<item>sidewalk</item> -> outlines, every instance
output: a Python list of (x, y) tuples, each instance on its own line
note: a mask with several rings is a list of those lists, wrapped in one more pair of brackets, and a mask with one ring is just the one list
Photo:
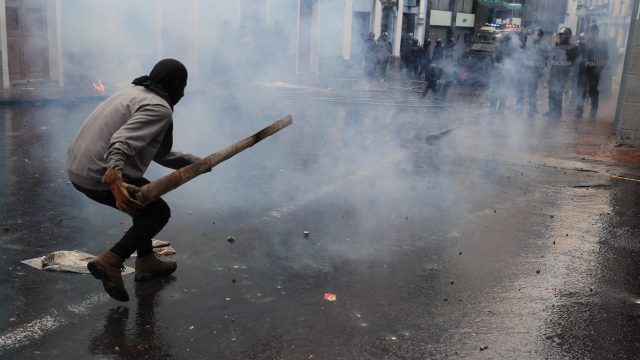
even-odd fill
[(54, 84), (47, 84), (35, 83), (16, 86), (9, 89), (0, 89), (0, 104), (34, 103), (56, 101), (71, 101), (81, 99), (104, 99), (105, 95), (97, 93), (90, 85), (86, 87), (66, 86), (61, 88)]

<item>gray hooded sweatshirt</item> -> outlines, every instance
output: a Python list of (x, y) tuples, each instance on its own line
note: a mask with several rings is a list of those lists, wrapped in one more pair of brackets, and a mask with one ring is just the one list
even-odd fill
[(142, 177), (152, 160), (166, 167), (177, 169), (190, 164), (200, 159), (192, 155), (173, 151), (161, 156), (157, 155), (165, 133), (172, 123), (172, 109), (163, 98), (141, 86), (132, 85), (118, 91), (103, 102), (89, 115), (74, 138), (68, 150), (67, 168), (69, 177), (72, 182), (82, 187), (93, 190), (105, 190), (109, 187), (101, 181), (107, 170), (113, 168), (121, 169), (125, 178), (138, 179)]

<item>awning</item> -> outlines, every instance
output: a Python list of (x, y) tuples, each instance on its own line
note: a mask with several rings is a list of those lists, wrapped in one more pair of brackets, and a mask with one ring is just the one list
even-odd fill
[(522, 4), (511, 3), (503, 0), (480, 0), (479, 2), (481, 6), (492, 8), (507, 10), (521, 10), (522, 8)]

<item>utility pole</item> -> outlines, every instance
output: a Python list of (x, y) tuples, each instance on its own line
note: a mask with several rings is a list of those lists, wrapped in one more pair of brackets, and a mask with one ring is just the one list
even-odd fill
[(394, 58), (400, 58), (400, 49), (402, 33), (402, 29), (404, 4), (404, 0), (397, 0), (397, 12), (395, 25), (394, 30), (394, 37), (392, 47), (392, 54)]
[(450, 31), (448, 38), (453, 38), (455, 37), (456, 25), (457, 13), (456, 0), (449, 0), (449, 10), (452, 14), (451, 20)]
[(424, 26), (425, 28), (424, 35), (423, 44), (426, 44), (427, 40), (428, 38), (429, 40), (430, 32), (430, 25), (431, 5), (431, 1), (429, 0), (423, 0), (421, 1), (426, 1), (426, 9), (425, 22)]

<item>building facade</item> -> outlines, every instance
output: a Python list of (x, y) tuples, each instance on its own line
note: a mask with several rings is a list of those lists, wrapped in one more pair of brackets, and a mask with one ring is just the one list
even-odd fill
[(44, 83), (62, 86), (66, 84), (89, 84), (98, 79), (110, 79), (118, 84), (129, 81), (130, 74), (147, 72), (149, 65), (164, 57), (175, 57), (186, 63), (191, 73), (202, 79), (219, 72), (242, 63), (253, 69), (277, 68), (280, 77), (343, 73), (362, 62), (362, 51), (365, 39), (372, 33), (377, 37), (387, 31), (393, 44), (393, 57), (399, 57), (401, 39), (411, 34), (420, 41), (455, 38), (458, 55), (464, 50), (475, 29), (489, 22), (497, 21), (521, 24), (526, 27), (539, 26), (552, 33), (563, 23), (578, 31), (592, 21), (604, 24), (603, 32), (613, 37), (616, 48), (625, 47), (631, 2), (627, 0), (524, 0), (507, 2), (522, 5), (520, 11), (505, 11), (485, 5), (501, 2), (472, 0), (240, 0), (217, 2), (198, 0), (138, 0), (134, 2), (123, 0), (0, 0), (0, 80), (3, 88)]
[(213, 2), (198, 0), (139, 0), (135, 2), (123, 0), (102, 1), (98, 0), (0, 0), (0, 73), (2, 88), (43, 84), (66, 85), (89, 84), (98, 79), (108, 79), (119, 84), (128, 81), (128, 74), (145, 72), (150, 64), (163, 57), (175, 57), (186, 63), (192, 74), (209, 75), (215, 63), (251, 62), (247, 49), (255, 49), (267, 54), (268, 62), (277, 57), (280, 69), (288, 69), (293, 76), (325, 74), (346, 71), (361, 59), (364, 41), (372, 31), (376, 37), (387, 31), (393, 44), (393, 56), (399, 57), (401, 39), (411, 34), (420, 41), (455, 38), (461, 50), (476, 26), (476, 0), (237, 0), (230, 2)]
[(52, 81), (64, 86), (64, 79), (62, 74), (60, 29), (58, 18), (60, 14), (60, 2), (56, 0), (51, 1), (39, 0), (22, 1), (18, 0), (0, 0), (0, 61), (2, 66), (1, 77), (2, 88), (8, 88), (13, 84), (19, 84), (35, 82)]

